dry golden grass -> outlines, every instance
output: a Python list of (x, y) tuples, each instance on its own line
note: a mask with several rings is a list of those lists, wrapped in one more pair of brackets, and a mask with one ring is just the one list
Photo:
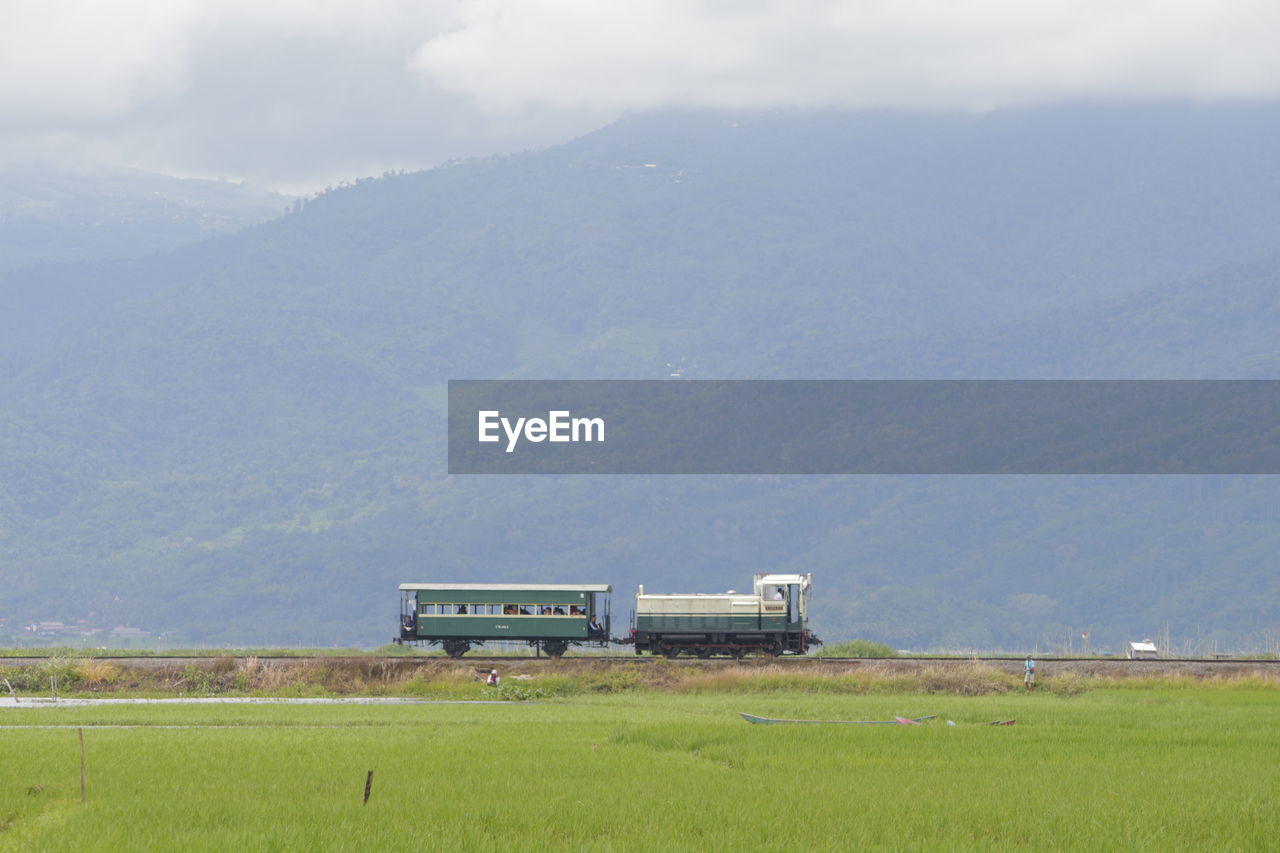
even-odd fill
[[(223, 657), (197, 665), (149, 667), (87, 659), (68, 664), (58, 677), (63, 693), (78, 690), (189, 694), (420, 695), (460, 696), (483, 693), (482, 681), (490, 666), (496, 666), (506, 685), (526, 685), (538, 697), (645, 690), (687, 693), (756, 693), (863, 694), (910, 693), (967, 696), (998, 694), (1024, 690), (1020, 674), (1005, 664), (960, 660), (941, 662), (887, 660), (858, 663), (782, 662), (766, 659), (717, 664), (657, 661), (603, 663), (591, 660), (480, 662), (439, 658), (277, 659)], [(1056, 664), (1040, 674), (1037, 691), (1069, 696), (1095, 689), (1280, 689), (1280, 667), (1261, 666), (1224, 672), (1209, 665), (1179, 669), (1163, 674), (1151, 669), (1068, 667)], [(46, 691), (50, 677), (47, 667), (0, 668), (21, 692)]]
[(126, 674), (123, 668), (117, 664), (98, 661), (91, 659), (79, 661), (75, 668), (80, 684), (91, 689), (98, 689), (114, 686), (125, 680)]

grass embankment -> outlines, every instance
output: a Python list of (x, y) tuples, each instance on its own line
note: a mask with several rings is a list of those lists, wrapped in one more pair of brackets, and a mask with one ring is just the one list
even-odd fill
[[(661, 660), (639, 663), (612, 663), (567, 659), (555, 662), (497, 664), (504, 683), (496, 691), (482, 683), (490, 665), (444, 659), (381, 659), (375, 658), (291, 660), (222, 657), (211, 661), (141, 667), (104, 660), (52, 658), (43, 663), (0, 668), (0, 675), (19, 696), (49, 696), (55, 682), (60, 696), (130, 695), (135, 696), (393, 696), (468, 699), (537, 699), (627, 692), (875, 695), (906, 694), (977, 696), (1023, 692), (1022, 679), (1014, 672), (981, 662), (956, 661), (906, 667), (890, 662), (866, 662), (853, 667), (841, 664), (786, 665), (764, 660), (738, 665), (684, 665)], [(1280, 670), (1259, 668), (1222, 675), (1142, 675), (1121, 670), (1109, 675), (1085, 675), (1072, 670), (1040, 675), (1037, 691), (1066, 697), (1103, 688), (1169, 689), (1280, 689)]]
[[(0, 735), (0, 849), (58, 851), (141, 849), (225, 850), (572, 849), (648, 850), (1051, 849), (1271, 849), (1280, 830), (1277, 694), (1273, 689), (1125, 689), (1072, 697), (1004, 691), (983, 696), (758, 692), (723, 694), (703, 686), (680, 693), (630, 692), (540, 703), (406, 706), (118, 706), (4, 710)], [(940, 719), (922, 726), (750, 726), (736, 716), (738, 710), (776, 717), (811, 719), (879, 719), (937, 713)], [(88, 759), (88, 802), (80, 805), (76, 728), (83, 726)], [(360, 805), (367, 772), (376, 772), (369, 804)], [(1019, 720), (1011, 728), (980, 725), (996, 718)]]

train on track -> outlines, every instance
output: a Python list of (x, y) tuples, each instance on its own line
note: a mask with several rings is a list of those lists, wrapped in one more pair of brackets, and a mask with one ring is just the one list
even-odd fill
[(683, 654), (697, 657), (804, 654), (822, 643), (808, 628), (808, 608), (812, 585), (811, 574), (755, 574), (751, 592), (648, 594), (640, 586), (626, 636), (614, 637), (609, 584), (493, 584), (401, 583), (401, 629), (396, 643), (440, 645), (450, 657), (460, 657), (474, 647), (497, 641), (525, 642), (551, 657), (560, 657), (572, 646), (633, 646), (636, 652), (675, 657)]

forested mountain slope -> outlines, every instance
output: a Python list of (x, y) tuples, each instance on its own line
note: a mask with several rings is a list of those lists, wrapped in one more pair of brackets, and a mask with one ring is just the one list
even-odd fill
[(7, 322), (30, 333), (9, 339), (0, 445), (8, 474), (0, 485), (0, 617), (129, 621), (201, 641), (380, 642), (394, 631), (395, 584), (405, 579), (586, 580), (674, 589), (738, 587), (759, 568), (815, 571), (820, 634), (868, 636), (901, 645), (1005, 645), (1055, 641), (1090, 625), (1111, 642), (1170, 623), (1176, 633), (1255, 641), (1280, 622), (1275, 487), (1267, 478), (448, 478), (441, 425), (445, 379), (499, 377), (734, 377), (1275, 377), (1280, 193), (1276, 193), (1280, 109), (1167, 105), (1051, 108), (981, 115), (842, 113), (752, 115), (669, 114), (631, 118), (562, 147), (371, 181), (328, 193), (283, 218), (217, 240), (128, 264), (37, 270), (8, 285), (27, 296)]

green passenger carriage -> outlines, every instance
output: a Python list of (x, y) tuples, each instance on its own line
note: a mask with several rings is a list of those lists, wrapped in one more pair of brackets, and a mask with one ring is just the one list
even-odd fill
[(480, 584), (406, 583), (400, 585), (402, 600), (400, 643), (439, 643), (450, 657), (460, 657), (472, 647), (499, 640), (525, 642), (552, 657), (560, 657), (572, 645), (607, 644), (610, 634), (609, 584)]

